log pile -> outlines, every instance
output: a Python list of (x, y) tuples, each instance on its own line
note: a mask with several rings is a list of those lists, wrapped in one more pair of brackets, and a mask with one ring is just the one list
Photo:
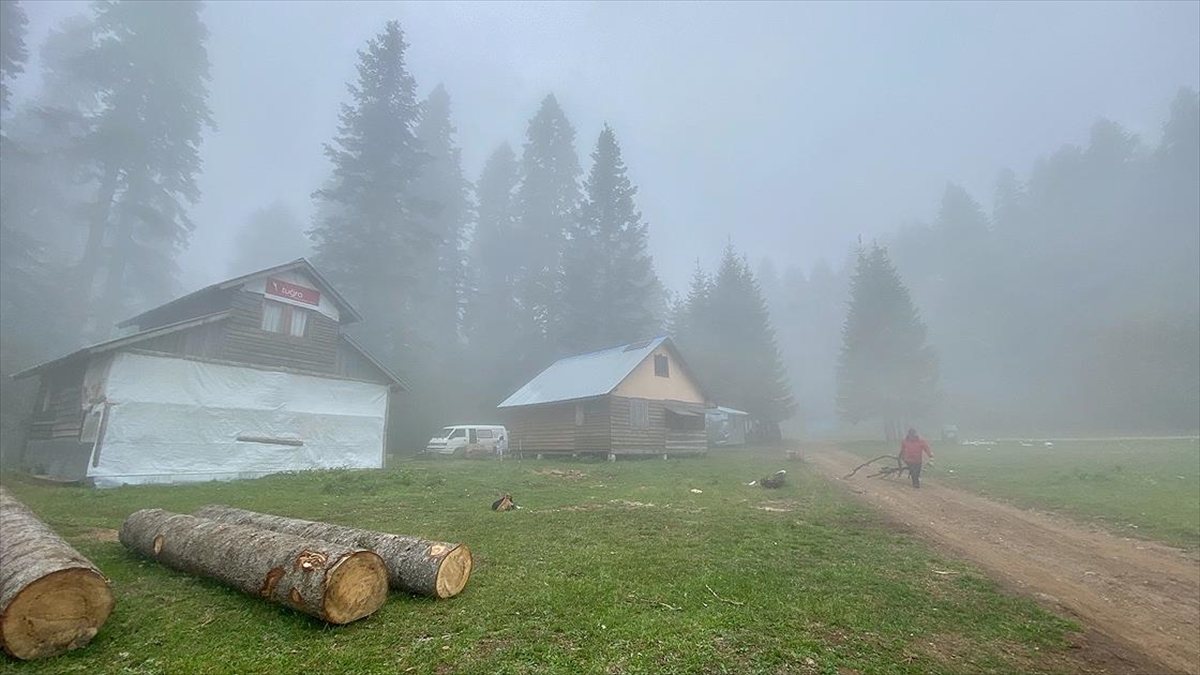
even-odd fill
[(335, 624), (345, 624), (370, 615), (385, 603), (387, 592), (387, 569), (379, 555), (363, 548), (169, 512), (158, 509), (144, 509), (129, 516), (120, 529), (119, 538), (123, 545), (174, 569), (217, 580), (249, 594), (257, 595)]
[(389, 582), (393, 588), (418, 595), (439, 598), (448, 598), (458, 594), (465, 586), (472, 570), (472, 557), (466, 545), (421, 539), (416, 537), (380, 532), (260, 513), (222, 505), (208, 505), (196, 511), (196, 516), (219, 522), (251, 527), (370, 550), (380, 555), (387, 566)]
[(26, 507), (0, 487), (0, 647), (11, 656), (21, 659), (50, 657), (87, 645), (107, 619), (114, 605), (114, 599), (106, 579), (97, 568), (42, 522)]

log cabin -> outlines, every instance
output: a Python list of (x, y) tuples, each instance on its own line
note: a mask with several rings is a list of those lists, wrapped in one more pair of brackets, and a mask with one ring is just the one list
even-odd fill
[(135, 330), (132, 334), (89, 346), (16, 374), (14, 378), (39, 376), (42, 383), (19, 460), (24, 471), (50, 480), (109, 486), (140, 483), (180, 482), (257, 477), (271, 473), (318, 468), (381, 468), (384, 461), (388, 409), (392, 394), (409, 388), (342, 330), (362, 317), (305, 259), (300, 259), (209, 286), (117, 324)]
[(583, 454), (607, 455), (611, 461), (622, 455), (672, 455), (699, 454), (706, 451), (705, 410), (709, 405), (709, 396), (692, 374), (672, 341), (666, 336), (558, 360), (500, 404), (497, 408), (508, 413), (510, 437), (509, 451), (518, 455)]

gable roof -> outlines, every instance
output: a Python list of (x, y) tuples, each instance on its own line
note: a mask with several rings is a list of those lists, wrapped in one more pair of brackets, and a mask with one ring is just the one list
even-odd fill
[(230, 311), (224, 311), (191, 319), (94, 344), (77, 350), (66, 355), (40, 364), (11, 375), (12, 379), (20, 379), (41, 373), (82, 357), (87, 357), (125, 347), (131, 346), (143, 341), (226, 319), (230, 316)]
[(498, 408), (517, 407), (580, 399), (609, 394), (640, 364), (661, 345), (674, 346), (669, 337), (661, 337), (561, 359), (547, 368), (501, 403)]
[(341, 340), (358, 353), (389, 379), (394, 386), (398, 387), (405, 392), (411, 392), (411, 388), (407, 382), (393, 372), (379, 361), (363, 347), (348, 335), (341, 333)]
[[(58, 358), (37, 365), (11, 375), (11, 379), (21, 379), (40, 374), (66, 364), (74, 360), (81, 359), (127, 347), (132, 347), (144, 341), (226, 319), (231, 315), (228, 310), (195, 318), (117, 338), (85, 347)], [(406, 392), (412, 391), (407, 382), (394, 373), (380, 362), (364, 348), (346, 334), (341, 334), (340, 338), (349, 347), (364, 358), (386, 378), (390, 384)], [(230, 363), (234, 365), (249, 367), (262, 367), (255, 364)], [(322, 376), (329, 374), (312, 372), (307, 374)], [(200, 360), (215, 361), (210, 358)]]
[(293, 261), (214, 284), (183, 296), (118, 323), (116, 327), (121, 328), (145, 323), (156, 314), (184, 303), (194, 301), (203, 296), (216, 294), (260, 278), (295, 270), (300, 270), (312, 278), (319, 287), (320, 291), (326, 294), (337, 307), (341, 316), (341, 323), (346, 324), (361, 320), (361, 316), (353, 307), (315, 268), (306, 258), (300, 258)]

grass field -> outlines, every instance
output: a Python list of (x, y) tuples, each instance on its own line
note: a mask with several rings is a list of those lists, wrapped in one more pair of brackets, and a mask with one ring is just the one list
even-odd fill
[[(789, 485), (775, 492), (743, 485), (784, 465), (776, 449), (699, 459), (630, 461), (619, 463), (415, 461), (381, 472), (326, 472), (230, 483), (100, 490), (43, 487), (8, 479), (9, 488), (110, 575), (117, 600), (115, 612), (90, 647), (50, 661), (21, 663), (0, 660), (0, 668), (12, 673), (580, 673), (809, 673), (834, 674), (1072, 672), (1071, 633), (1079, 627), (1000, 590), (969, 566), (937, 557), (915, 539), (892, 529), (799, 464), (789, 464)], [(113, 539), (124, 516), (141, 507), (160, 507), (184, 513), (213, 502), (470, 544), (477, 568), (463, 594), (438, 602), (395, 594), (375, 616), (343, 627), (329, 627), (314, 619), (138, 558)], [(496, 514), (488, 506), (500, 490), (510, 490), (523, 510)]]
[[(1200, 548), (1200, 443), (1195, 439), (1148, 439), (1140, 440), (1089, 440), (1053, 441), (1049, 447), (1042, 441), (998, 441), (993, 445), (954, 445), (932, 442), (935, 459), (924, 474), (949, 485), (954, 485), (1029, 507), (1049, 509), (1098, 524), (1124, 535), (1152, 539), (1191, 549)], [(844, 445), (866, 458), (894, 451), (890, 444), (858, 442)]]

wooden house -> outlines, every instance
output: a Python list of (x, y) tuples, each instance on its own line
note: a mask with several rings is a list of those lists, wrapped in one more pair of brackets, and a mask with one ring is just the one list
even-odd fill
[(303, 258), (292, 262), (215, 284), (148, 311), (118, 325), (136, 329), (136, 333), (90, 346), (17, 374), (17, 378), (39, 375), (42, 383), (21, 456), (23, 470), (53, 479), (108, 485), (256, 477), (275, 472), (319, 468), (379, 468), (383, 464), (390, 395), (407, 387), (344, 333), (343, 327), (361, 318), (351, 305)]
[(663, 337), (559, 360), (497, 406), (509, 414), (510, 452), (521, 454), (603, 454), (614, 460), (617, 455), (667, 455), (705, 453), (707, 446), (704, 414), (710, 400), (669, 338)]

